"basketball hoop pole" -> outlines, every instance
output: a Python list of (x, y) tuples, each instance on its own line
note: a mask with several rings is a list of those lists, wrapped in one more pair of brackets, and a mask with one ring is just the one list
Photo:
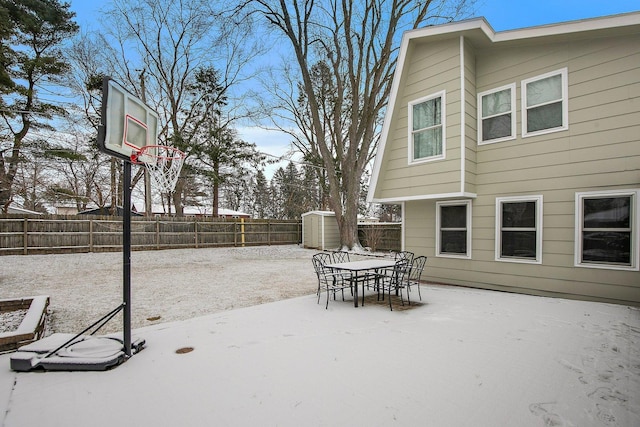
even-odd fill
[(124, 160), (123, 176), (124, 183), (123, 224), (123, 323), (123, 334), (124, 352), (127, 357), (131, 357), (132, 353), (131, 348), (131, 168), (132, 170), (131, 162)]

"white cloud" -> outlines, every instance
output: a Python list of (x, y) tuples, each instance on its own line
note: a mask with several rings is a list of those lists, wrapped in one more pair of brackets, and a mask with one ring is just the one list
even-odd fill
[(266, 178), (270, 180), (274, 172), (280, 167), (285, 167), (289, 161), (299, 162), (301, 159), (300, 153), (291, 154), (292, 149), (291, 136), (284, 132), (276, 130), (269, 130), (254, 126), (249, 127), (241, 127), (236, 129), (240, 138), (245, 141), (256, 144), (258, 150), (271, 156), (267, 160), (273, 160), (280, 157), (284, 158), (276, 163), (267, 165), (264, 170)]

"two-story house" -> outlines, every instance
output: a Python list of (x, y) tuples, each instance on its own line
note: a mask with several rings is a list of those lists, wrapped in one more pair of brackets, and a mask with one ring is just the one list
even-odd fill
[(403, 35), (389, 103), (371, 179), (369, 202), (402, 204), (404, 249), (429, 258), (423, 278), (435, 282), (510, 291), (640, 305), (640, 12), (501, 32), (495, 32), (483, 18), (412, 30)]

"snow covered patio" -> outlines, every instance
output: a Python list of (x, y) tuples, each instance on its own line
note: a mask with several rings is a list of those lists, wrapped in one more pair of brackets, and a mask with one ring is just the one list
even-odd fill
[[(140, 327), (133, 334), (146, 339), (147, 347), (118, 368), (104, 372), (39, 372), (17, 373), (10, 370), (8, 354), (0, 356), (0, 418), (2, 427), (45, 426), (373, 426), (640, 426), (640, 309), (625, 306), (547, 298), (443, 286), (422, 286), (423, 304), (407, 310), (389, 311), (388, 306), (368, 304), (354, 309), (351, 300), (317, 304), (312, 280), (310, 295), (209, 314), (201, 317)], [(290, 281), (308, 280), (307, 276), (300, 279), (292, 268)], [(314, 251), (308, 251), (308, 269), (312, 271), (310, 258)], [(194, 348), (188, 353), (175, 352), (186, 347)]]

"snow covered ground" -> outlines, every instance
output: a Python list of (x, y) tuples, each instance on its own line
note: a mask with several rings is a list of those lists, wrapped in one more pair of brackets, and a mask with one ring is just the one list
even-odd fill
[[(166, 251), (133, 254), (133, 295), (134, 334), (148, 341), (145, 349), (117, 368), (104, 372), (45, 372), (16, 373), (9, 369), (9, 355), (0, 356), (0, 425), (4, 427), (29, 426), (130, 426), (389, 426), (614, 426), (631, 427), (640, 425), (640, 309), (631, 307), (432, 285), (422, 287), (422, 303), (405, 310), (391, 310), (368, 299), (364, 307), (354, 308), (351, 300), (317, 304), (310, 250), (288, 247)], [(64, 332), (119, 303), (119, 253), (0, 258), (0, 297), (50, 294), (56, 329)], [(192, 353), (176, 353), (182, 347), (194, 347)], [(82, 267), (87, 259), (92, 267)]]
[[(315, 293), (317, 283), (310, 259), (315, 252), (295, 245), (235, 248), (183, 249), (156, 251), (134, 251), (131, 256), (132, 308), (132, 327), (136, 328), (158, 323), (187, 319), (226, 310)], [(41, 295), (50, 295), (51, 329), (55, 332), (78, 333), (122, 303), (122, 252), (112, 253), (98, 253), (0, 256), (0, 299)], [(123, 327), (119, 316), (106, 325), (102, 332), (117, 332)]]

